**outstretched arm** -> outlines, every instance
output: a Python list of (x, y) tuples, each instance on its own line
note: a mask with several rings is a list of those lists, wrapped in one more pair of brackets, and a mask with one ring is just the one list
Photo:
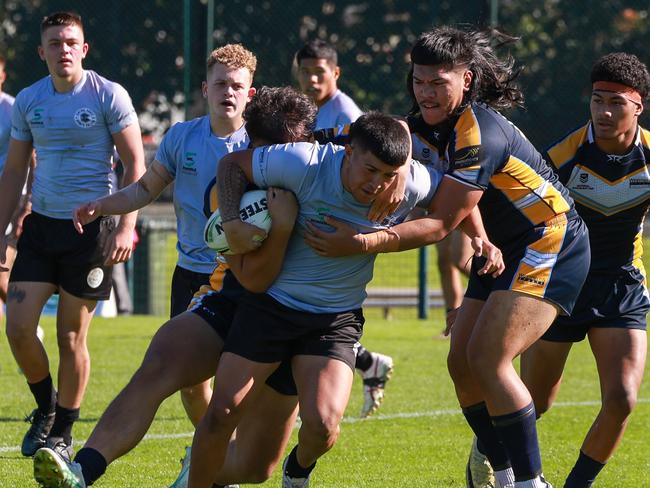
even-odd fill
[(140, 179), (113, 194), (85, 204), (73, 210), (73, 219), (77, 232), (83, 233), (83, 226), (103, 215), (124, 215), (138, 210), (155, 200), (166, 187), (172, 182), (173, 178), (161, 163), (155, 160)]

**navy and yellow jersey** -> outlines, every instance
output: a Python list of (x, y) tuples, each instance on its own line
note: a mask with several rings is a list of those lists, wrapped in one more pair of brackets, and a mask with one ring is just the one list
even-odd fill
[(623, 269), (637, 268), (643, 272), (642, 255), (642, 236), (643, 222), (650, 203), (650, 173), (647, 166), (650, 161), (650, 132), (639, 127), (634, 145), (628, 153), (622, 156), (605, 154), (596, 144), (591, 123), (587, 123), (550, 147), (547, 152), (548, 162), (555, 168), (560, 180), (570, 192), (576, 204), (576, 208), (589, 229), (592, 258), (590, 271), (616, 273)]
[(566, 188), (558, 181), (558, 177), (545, 162), (543, 158), (517, 127), (496, 111), (481, 103), (471, 103), (458, 115), (450, 120), (454, 127), (449, 131), (444, 149), (444, 158), (450, 162), (447, 177), (484, 192), (478, 205), (487, 234), (495, 245), (501, 246), (547, 221), (566, 214), (571, 218), (575, 213), (573, 202)]

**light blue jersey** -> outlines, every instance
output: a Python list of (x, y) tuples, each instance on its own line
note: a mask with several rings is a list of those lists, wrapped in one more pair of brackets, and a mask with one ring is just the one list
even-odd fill
[(330, 128), (350, 124), (360, 117), (363, 113), (352, 99), (347, 95), (338, 89), (333, 96), (324, 104), (318, 110), (316, 122), (316, 129)]
[(246, 148), (249, 142), (245, 129), (241, 128), (228, 137), (223, 138), (215, 136), (211, 131), (209, 115), (189, 121), (175, 124), (164, 137), (155, 157), (175, 179), (174, 186), (174, 205), (177, 222), (177, 236), (178, 266), (199, 273), (211, 273), (215, 265), (215, 252), (206, 246), (203, 236), (203, 229), (208, 218), (216, 208), (215, 188), (217, 163), (227, 153)]
[(330, 226), (323, 222), (324, 216), (331, 216), (352, 226), (360, 233), (370, 233), (402, 222), (415, 206), (428, 207), (443, 174), (438, 171), (430, 171), (418, 162), (412, 162), (404, 199), (397, 211), (380, 224), (369, 221), (366, 216), (371, 206), (357, 202), (344, 188), (341, 179), (341, 167), (345, 152), (344, 148), (330, 144), (296, 143), (263, 147), (255, 150), (253, 156), (253, 173), (254, 183), (263, 188), (278, 186), (293, 191), (299, 203), (299, 214), (286, 254), (281, 272), (267, 293), (284, 305), (299, 310), (314, 313), (334, 313), (360, 308), (366, 296), (365, 287), (372, 277), (375, 255), (361, 255), (333, 258), (319, 256), (304, 242), (303, 235), (308, 221), (324, 230), (331, 230)]
[(0, 175), (4, 168), (8, 151), (11, 129), (11, 122), (12, 108), (14, 104), (14, 97), (0, 91)]
[(128, 93), (123, 87), (100, 76), (93, 71), (84, 70), (81, 80), (67, 93), (57, 93), (50, 76), (44, 78), (20, 92), (16, 98), (12, 119), (11, 138), (22, 141), (32, 141), (36, 152), (37, 163), (32, 190), (32, 210), (51, 218), (71, 219), (73, 209), (86, 202), (94, 200), (109, 194), (111, 190), (110, 177), (114, 144), (112, 135), (137, 122), (137, 116)]

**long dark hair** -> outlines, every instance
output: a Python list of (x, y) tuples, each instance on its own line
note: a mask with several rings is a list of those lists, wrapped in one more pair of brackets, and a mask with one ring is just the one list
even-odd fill
[(413, 115), (419, 112), (413, 89), (413, 65), (441, 65), (451, 67), (465, 66), (474, 74), (469, 90), (464, 96), (463, 107), (474, 101), (483, 102), (498, 110), (519, 106), (523, 107), (525, 97), (515, 82), (522, 68), (515, 68), (515, 59), (509, 55), (501, 58), (496, 55), (495, 49), (519, 40), (518, 38), (510, 36), (493, 29), (480, 31), (459, 29), (448, 26), (442, 26), (422, 34), (411, 49), (411, 65), (407, 78), (407, 88), (413, 102), (409, 115)]

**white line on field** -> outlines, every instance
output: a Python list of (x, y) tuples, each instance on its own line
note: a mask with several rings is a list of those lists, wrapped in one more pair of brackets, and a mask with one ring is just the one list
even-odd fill
[[(380, 421), (399, 419), (406, 419), (428, 417), (434, 417), (456, 415), (461, 415), (460, 409), (442, 409), (436, 410), (420, 412), (408, 412), (383, 415), (375, 415), (368, 418), (362, 419), (355, 417), (345, 417), (342, 423), (349, 423)], [(164, 434), (147, 434), (142, 440), (159, 440), (185, 438), (189, 438), (193, 437), (194, 432), (184, 432), (186, 433)], [(553, 404), (553, 408), (571, 407), (594, 406), (600, 405), (600, 401), (583, 401), (579, 402), (558, 402)], [(16, 452), (20, 452), (20, 446), (0, 446), (0, 453)], [(650, 398), (642, 398), (637, 400), (637, 403), (644, 404), (650, 403)], [(76, 445), (83, 445), (86, 440), (79, 440)]]

